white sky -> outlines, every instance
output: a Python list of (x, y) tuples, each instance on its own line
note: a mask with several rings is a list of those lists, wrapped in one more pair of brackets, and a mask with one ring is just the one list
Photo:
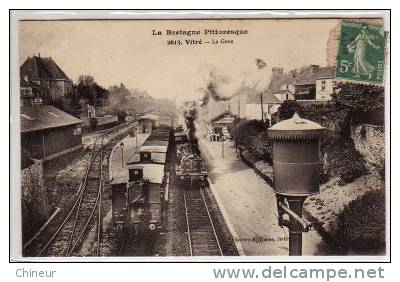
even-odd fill
[[(20, 64), (28, 57), (40, 52), (43, 57), (51, 56), (70, 78), (76, 81), (80, 74), (90, 74), (105, 88), (123, 82), (127, 87), (145, 90), (151, 95), (158, 98), (192, 99), (202, 95), (198, 89), (205, 86), (209, 78), (209, 73), (211, 69), (228, 82), (221, 89), (222, 95), (229, 95), (243, 83), (252, 86), (260, 77), (264, 78), (261, 85), (265, 87), (268, 83), (269, 73), (272, 66), (281, 66), (286, 70), (312, 64), (326, 65), (326, 46), (330, 31), (338, 20), (222, 20), (192, 21), (188, 20), (170, 21), (129, 20), (121, 21), (28, 21), (20, 22)], [(191, 38), (216, 39), (226, 38), (236, 40), (232, 45), (198, 45), (166, 46), (167, 39), (178, 39), (171, 36), (152, 36), (152, 30), (178, 29), (189, 30), (207, 28), (216, 29), (247, 29), (250, 34), (239, 36), (232, 35), (224, 36), (195, 36)], [(255, 58), (262, 58), (267, 64), (267, 70), (258, 71), (255, 62)]]

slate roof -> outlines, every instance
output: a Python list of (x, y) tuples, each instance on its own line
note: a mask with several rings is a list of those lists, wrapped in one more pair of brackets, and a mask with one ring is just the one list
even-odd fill
[(272, 78), (270, 83), (268, 87), (269, 90), (274, 92), (279, 90), (283, 85), (288, 84), (297, 85), (314, 84), (317, 79), (328, 78), (333, 78), (335, 75), (335, 67), (305, 67), (298, 71), (294, 71), (273, 77)]
[[(286, 73), (278, 75), (272, 77), (270, 82), (267, 88), (263, 94), (263, 103), (283, 103), (272, 94), (283, 94), (288, 93), (286, 89), (282, 90), (281, 87), (288, 84), (295, 85), (304, 85), (315, 84), (317, 79), (328, 78), (333, 78), (335, 75), (335, 67), (308, 67), (310, 66), (302, 68), (300, 71), (293, 71)], [(249, 95), (247, 99), (247, 104), (260, 104), (260, 97), (259, 93), (253, 95)]]
[(239, 95), (240, 93), (240, 95), (245, 97), (249, 95), (252, 95), (256, 93), (256, 90), (254, 88), (246, 87), (248, 86), (243, 86), (241, 87), (235, 92), (234, 93), (230, 98), (230, 99), (234, 97)]
[(230, 116), (235, 117), (235, 114), (233, 114), (229, 111), (225, 111), (223, 112), (222, 112), (216, 115), (212, 118), (211, 117), (211, 122), (212, 122), (224, 117), (226, 115), (232, 115)]
[(81, 123), (84, 122), (54, 107), (50, 106), (35, 106), (33, 107), (21, 107), (20, 112), (21, 128), (21, 132), (29, 132), (47, 129), (51, 128), (62, 127)]
[(20, 77), (27, 76), (31, 79), (47, 79), (52, 80), (56, 79), (71, 80), (55, 62), (51, 57), (42, 57), (34, 56), (32, 57), (28, 57), (25, 61), (20, 68)]
[(148, 114), (144, 115), (138, 118), (137, 120), (147, 120), (158, 121), (159, 119), (160, 118), (156, 115), (151, 114)]
[[(271, 104), (282, 103), (282, 101), (281, 101), (274, 96), (270, 91), (264, 91), (263, 94), (263, 104)], [(246, 103), (249, 104), (261, 104), (260, 94), (258, 93), (259, 94), (255, 94), (248, 96)]]
[(294, 79), (295, 85), (300, 85), (315, 84), (317, 79), (328, 78), (333, 78), (335, 75), (335, 67), (320, 67), (313, 72), (309, 71), (305, 71), (301, 73)]
[(273, 94), (286, 94), (291, 93), (291, 91), (287, 89), (279, 89), (274, 91), (273, 90)]

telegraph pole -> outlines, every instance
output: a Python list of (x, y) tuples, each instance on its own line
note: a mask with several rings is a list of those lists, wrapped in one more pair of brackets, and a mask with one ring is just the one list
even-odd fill
[(136, 125), (136, 135), (135, 133), (136, 141), (135, 146), (137, 150), (138, 144), (138, 131), (139, 133), (138, 128)]
[(237, 156), (238, 151), (237, 136), (237, 123), (239, 119), (240, 121), (240, 94), (239, 92), (238, 108), (238, 112), (236, 116), (235, 114), (235, 129), (234, 127), (235, 132), (234, 136), (235, 148), (235, 152)]
[(234, 134), (235, 150), (236, 155), (237, 153), (237, 148), (238, 150), (237, 145), (237, 118), (235, 115), (235, 118), (234, 123), (235, 121), (234, 128)]
[(261, 120), (264, 124), (264, 115), (263, 100), (263, 94), (261, 91), (260, 95), (261, 109)]
[(224, 141), (223, 137), (221, 141), (222, 151), (222, 158), (224, 158)]

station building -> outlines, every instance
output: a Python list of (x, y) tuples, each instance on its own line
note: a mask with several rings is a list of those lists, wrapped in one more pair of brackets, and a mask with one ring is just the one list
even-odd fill
[(21, 136), (21, 147), (22, 159), (28, 158), (32, 159), (49, 160), (78, 149), (82, 147), (82, 132), (81, 127), (82, 121), (52, 106), (35, 106), (33, 107), (21, 107), (20, 112)]
[(232, 130), (232, 125), (233, 125), (236, 118), (236, 115), (233, 114), (229, 111), (225, 111), (215, 116), (210, 120), (211, 126), (211, 134), (218, 134), (221, 136), (225, 136), (225, 138), (231, 138), (229, 131)]
[(159, 117), (155, 115), (151, 114), (147, 114), (143, 116), (142, 116), (137, 119), (138, 123), (138, 132), (144, 134), (151, 133), (153, 128), (154, 128), (158, 125)]

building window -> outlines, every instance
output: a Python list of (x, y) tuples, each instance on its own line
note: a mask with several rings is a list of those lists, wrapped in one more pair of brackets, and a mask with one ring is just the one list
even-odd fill
[(28, 120), (32, 120), (31, 121), (36, 119), (26, 114), (22, 113), (21, 112), (20, 116)]
[(81, 131), (82, 133), (81, 128), (82, 127), (78, 127), (74, 129), (73, 134), (74, 135), (81, 135)]
[(146, 152), (147, 153), (141, 153), (141, 161), (150, 161), (151, 157), (151, 154)]
[(20, 90), (21, 97), (22, 96), (24, 97), (25, 96), (29, 97), (32, 96), (32, 92), (31, 88), (27, 87), (21, 87)]
[(326, 81), (324, 80), (322, 81), (321, 82), (321, 91), (324, 91), (326, 88)]
[(273, 106), (272, 105), (268, 105), (267, 109), (267, 113), (270, 114), (272, 114), (272, 110)]
[(33, 97), (32, 104), (35, 105), (40, 105), (44, 102), (43, 101), (41, 97), (35, 97), (34, 99)]

